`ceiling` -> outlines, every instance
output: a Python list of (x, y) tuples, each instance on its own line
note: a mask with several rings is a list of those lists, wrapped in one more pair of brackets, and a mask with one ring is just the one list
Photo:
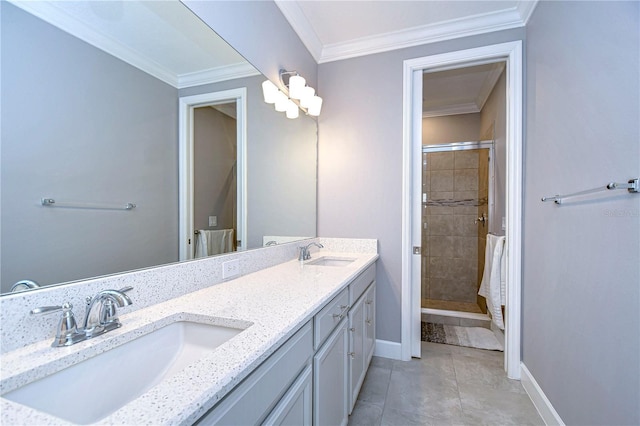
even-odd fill
[(505, 68), (505, 62), (498, 62), (437, 72), (423, 73), (423, 117), (429, 117), (460, 114), (476, 113), (480, 112)]
[[(176, 0), (163, 1), (41, 1), (9, 0), (18, 6), (73, 35), (176, 87), (180, 88), (259, 74), (249, 63), (182, 4)], [(398, 1), (376, 0), (274, 0), (284, 15), (318, 63), (334, 61), (459, 37), (524, 26), (533, 10), (537, 0), (470, 1), (466, 0), (437, 1), (433, 0)], [(459, 71), (433, 73), (425, 78), (425, 115), (442, 115), (479, 111), (501, 73), (490, 65)]]
[(180, 2), (176, 0), (166, 1), (65, 1), (55, 0), (39, 1), (9, 0), (15, 5), (72, 35), (136, 67), (175, 87), (180, 88), (260, 74), (246, 60)]
[(274, 0), (284, 15), (318, 63), (328, 62), (450, 39), (524, 26), (536, 5), (537, 0), (464, 1), (452, 0), (447, 1), (425, 0), (404, 1), (342, 0), (338, 1), (316, 0)]

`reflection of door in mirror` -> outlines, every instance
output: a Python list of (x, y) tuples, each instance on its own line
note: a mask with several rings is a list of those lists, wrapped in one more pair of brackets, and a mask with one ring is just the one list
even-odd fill
[(180, 152), (180, 260), (210, 256), (244, 249), (247, 229), (246, 218), (246, 87), (182, 97), (179, 102)]
[(237, 192), (236, 170), (237, 156), (237, 145), (236, 102), (225, 103), (195, 108), (193, 116), (193, 173), (194, 179), (193, 204), (194, 236), (195, 244), (193, 245), (194, 257), (203, 257), (235, 251), (237, 226), (236, 214)]

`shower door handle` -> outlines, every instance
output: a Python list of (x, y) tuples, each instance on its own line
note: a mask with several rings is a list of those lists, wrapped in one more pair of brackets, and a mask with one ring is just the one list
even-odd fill
[(477, 222), (481, 222), (484, 228), (487, 219), (485, 215), (483, 214), (482, 216), (476, 219), (475, 219), (474, 223), (477, 224), (479, 223)]

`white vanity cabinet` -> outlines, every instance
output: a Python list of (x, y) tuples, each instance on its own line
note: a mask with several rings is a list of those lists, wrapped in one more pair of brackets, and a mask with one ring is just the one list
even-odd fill
[[(375, 265), (371, 265), (357, 277), (314, 318), (316, 345), (319, 349), (314, 358), (314, 425), (343, 425), (347, 423), (348, 417), (352, 410), (363, 382), (373, 352), (375, 340), (375, 324), (371, 317), (375, 312)], [(328, 333), (327, 328), (336, 329), (326, 341), (321, 340)], [(334, 325), (329, 328), (329, 319), (333, 320)], [(336, 321), (340, 321), (336, 327)]]
[(375, 344), (375, 263), (364, 270), (325, 305), (317, 314), (198, 421), (198, 425), (312, 425), (316, 426), (337, 425), (346, 425), (365, 377)]
[(200, 419), (195, 423), (201, 425), (245, 425), (268, 424), (286, 424), (311, 425), (310, 383), (311, 369), (311, 359), (313, 355), (313, 328), (310, 320), (273, 354)]
[(348, 406), (350, 415), (355, 404), (366, 374), (373, 352), (375, 344), (375, 324), (374, 320), (375, 310), (375, 268), (371, 267), (358, 277), (353, 284), (354, 291), (350, 292), (352, 298), (356, 300), (349, 313), (349, 350), (348, 354), (349, 370), (349, 393)]
[(348, 346), (347, 319), (343, 318), (334, 331), (314, 357), (314, 391), (313, 395), (314, 407), (313, 413), (314, 425), (346, 425), (348, 418), (348, 367), (347, 358)]

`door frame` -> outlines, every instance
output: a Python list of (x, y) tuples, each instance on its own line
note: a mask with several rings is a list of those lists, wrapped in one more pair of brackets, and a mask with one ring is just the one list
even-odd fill
[(501, 61), (506, 61), (506, 154), (507, 158), (506, 177), (506, 216), (505, 220), (507, 281), (505, 315), (506, 319), (505, 338), (505, 369), (509, 378), (520, 379), (521, 346), (521, 304), (522, 264), (523, 144), (523, 80), (522, 41), (514, 41), (505, 43), (405, 60), (403, 64), (403, 170), (402, 269), (401, 290), (402, 294), (401, 321), (401, 358), (408, 361), (412, 356), (420, 358), (420, 338), (421, 318), (420, 295), (420, 263), (412, 251), (413, 246), (421, 246), (420, 226), (415, 227), (415, 221), (420, 221), (421, 186), (415, 183), (419, 178), (422, 141), (422, 73), (426, 70), (433, 72)]
[(193, 210), (194, 175), (193, 170), (194, 125), (193, 121), (195, 108), (236, 101), (237, 164), (236, 168), (237, 178), (237, 232), (236, 239), (243, 243), (236, 248), (243, 251), (246, 247), (247, 225), (246, 213), (247, 199), (246, 155), (247, 145), (247, 91), (246, 87), (189, 96), (179, 97), (179, 260), (187, 260), (193, 258), (194, 227)]

